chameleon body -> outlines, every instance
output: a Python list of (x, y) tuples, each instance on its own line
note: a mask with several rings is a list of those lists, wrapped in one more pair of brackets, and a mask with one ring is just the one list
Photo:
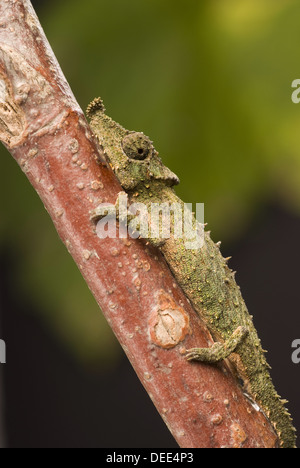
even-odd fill
[[(278, 436), (281, 448), (295, 448), (296, 437), (291, 418), (285, 406), (286, 402), (279, 397), (273, 385), (263, 350), (251, 317), (243, 300), (240, 289), (235, 281), (234, 274), (227, 264), (228, 259), (224, 259), (218, 245), (211, 240), (209, 232), (205, 232), (203, 246), (196, 250), (186, 249), (184, 238), (175, 238), (174, 234), (162, 242), (149, 238), (148, 241), (159, 247), (175, 277), (202, 320), (207, 326), (215, 342), (211, 348), (195, 348), (187, 352), (187, 359), (211, 363), (215, 363), (227, 358), (243, 386), (243, 391), (260, 407), (270, 420)], [(183, 209), (184, 203), (176, 196), (173, 186), (179, 183), (177, 176), (164, 166), (148, 137), (141, 133), (126, 130), (107, 116), (101, 99), (97, 98), (89, 105), (87, 112), (92, 130), (96, 135), (113, 170), (130, 200), (141, 202), (148, 206), (153, 203), (178, 203)], [(96, 209), (91, 217), (95, 221), (99, 216)]]

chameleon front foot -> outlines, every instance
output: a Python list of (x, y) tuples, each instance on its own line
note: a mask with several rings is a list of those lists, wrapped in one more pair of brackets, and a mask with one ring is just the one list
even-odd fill
[(109, 207), (111, 206), (104, 207), (100, 205), (101, 206), (96, 207), (94, 210), (90, 211), (90, 220), (95, 223), (107, 216), (111, 216), (115, 215), (115, 210), (114, 206)]
[[(122, 222), (128, 224), (128, 219), (132, 219), (128, 215), (126, 210), (127, 206), (127, 194), (124, 192), (119, 192), (118, 196), (115, 204), (101, 204), (94, 209), (95, 210), (90, 211), (90, 220), (96, 223), (98, 221), (107, 216), (114, 216), (118, 222)], [(120, 213), (120, 199), (122, 201), (122, 196), (124, 204), (124, 196), (126, 205), (123, 205), (123, 209), (122, 214), (125, 208), (125, 214), (122, 216)]]
[(133, 213), (131, 209), (133, 205), (128, 205), (128, 195), (124, 192), (120, 192), (118, 196), (115, 204), (101, 204), (90, 212), (90, 220), (94, 223), (96, 223), (105, 217), (113, 217), (122, 225), (127, 228), (129, 236), (135, 239), (139, 238), (143, 239), (154, 247), (159, 248), (163, 246), (167, 239), (162, 237), (151, 237), (151, 224), (149, 224), (148, 213), (146, 212), (143, 214), (138, 207)]
[(248, 334), (248, 329), (240, 325), (233, 333), (230, 338), (223, 343), (217, 342), (210, 348), (193, 348), (187, 351), (186, 357), (188, 361), (192, 361), (192, 360), (210, 363), (216, 363), (227, 358), (231, 353), (235, 351), (237, 347), (244, 339)]

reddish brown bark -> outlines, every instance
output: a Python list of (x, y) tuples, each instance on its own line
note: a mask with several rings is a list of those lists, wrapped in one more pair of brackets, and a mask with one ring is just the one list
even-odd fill
[[(185, 348), (211, 345), (210, 337), (175, 280), (159, 251), (151, 249), (139, 240), (98, 239), (94, 224), (90, 221), (89, 212), (103, 201), (114, 203), (121, 187), (111, 170), (106, 165), (102, 154), (74, 97), (60, 69), (28, 0), (3, 0), (0, 4), (0, 137), (37, 191), (50, 215), (62, 240), (69, 250), (154, 404), (181, 447), (275, 447), (277, 439), (264, 415), (255, 409), (242, 392), (225, 364), (214, 366), (188, 363), (182, 354)], [(179, 343), (172, 348), (168, 338)], [(180, 323), (179, 332), (174, 325)]]

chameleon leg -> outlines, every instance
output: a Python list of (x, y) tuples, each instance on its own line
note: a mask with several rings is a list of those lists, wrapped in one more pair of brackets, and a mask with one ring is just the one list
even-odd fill
[(243, 340), (248, 334), (248, 330), (245, 327), (239, 326), (233, 333), (228, 340), (223, 343), (217, 342), (210, 348), (193, 348), (187, 351), (186, 357), (188, 361), (193, 360), (210, 363), (216, 363), (227, 358), (237, 347)]
[(116, 201), (115, 205), (109, 204), (102, 204), (100, 205), (90, 212), (90, 219), (95, 222), (100, 220), (108, 215), (115, 215), (117, 221), (127, 222), (127, 218), (123, 220), (124, 219), (120, 217), (119, 212), (119, 205), (120, 195), (124, 195), (124, 192), (120, 192), (118, 195), (117, 201)]
[(112, 206), (108, 206), (104, 208), (103, 206), (99, 206), (90, 212), (90, 217), (91, 221), (96, 222), (105, 217), (110, 215), (114, 215), (115, 213), (115, 208)]

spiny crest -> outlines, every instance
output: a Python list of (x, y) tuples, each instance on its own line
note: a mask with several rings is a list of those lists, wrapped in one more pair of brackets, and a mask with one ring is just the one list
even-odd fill
[(96, 98), (89, 104), (87, 108), (86, 113), (89, 119), (91, 119), (94, 114), (99, 111), (103, 112), (103, 114), (106, 110), (103, 101), (99, 96), (98, 98)]

